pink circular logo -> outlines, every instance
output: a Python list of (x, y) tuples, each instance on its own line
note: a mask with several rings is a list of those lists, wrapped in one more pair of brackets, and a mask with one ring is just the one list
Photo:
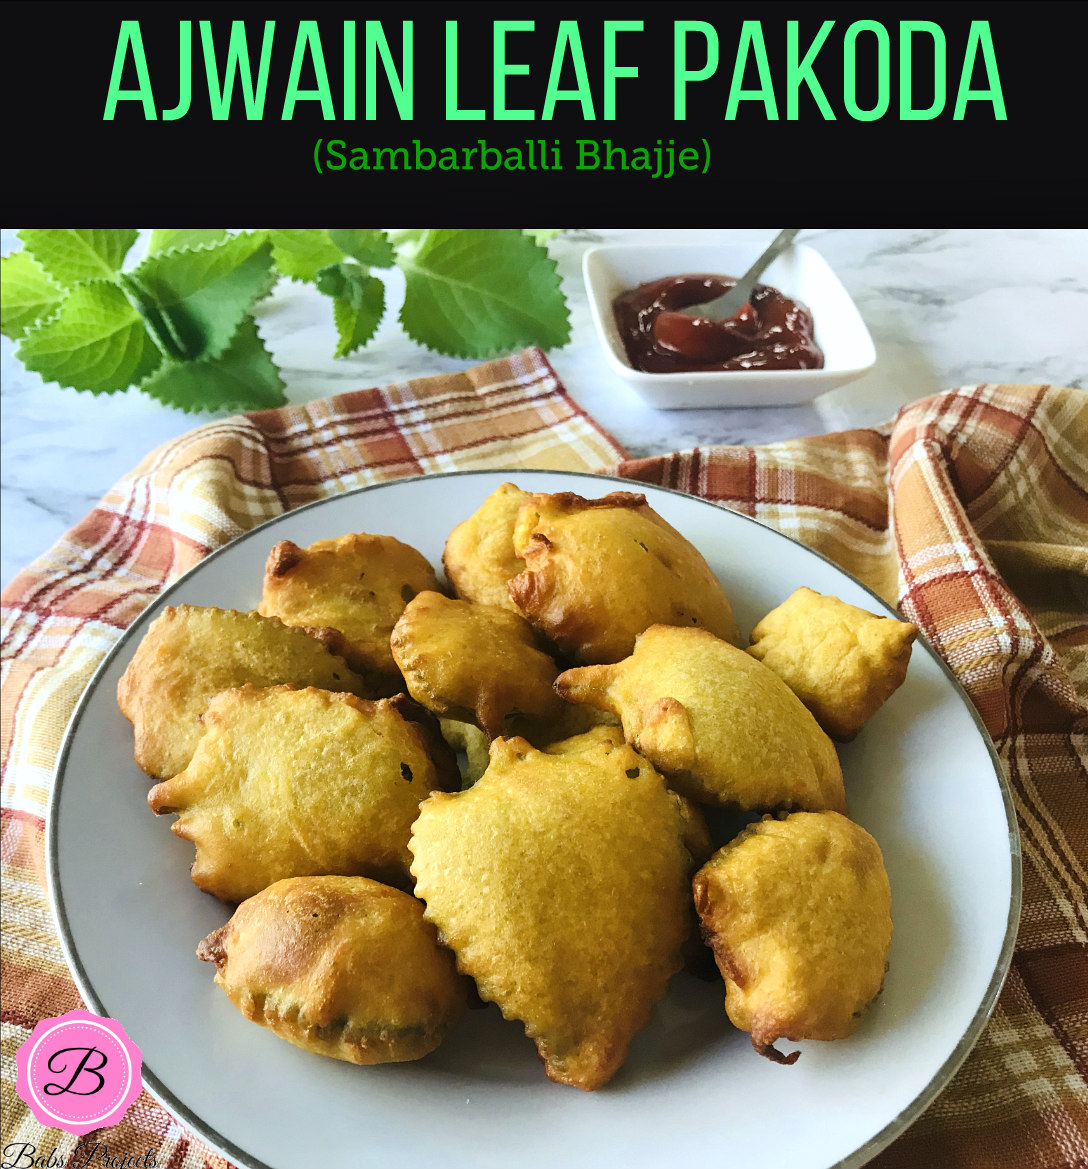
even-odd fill
[(116, 1020), (95, 1016), (84, 1010), (74, 1010), (62, 1016), (41, 1020), (17, 1052), (17, 1091), (41, 1123), (78, 1135), (118, 1123), (141, 1090), (141, 1052)]

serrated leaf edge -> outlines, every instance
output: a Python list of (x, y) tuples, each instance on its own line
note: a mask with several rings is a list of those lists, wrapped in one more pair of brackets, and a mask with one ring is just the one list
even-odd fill
[[(177, 410), (189, 415), (211, 414), (217, 417), (227, 417), (236, 413), (244, 413), (277, 407), (254, 407), (243, 402), (219, 402), (213, 406), (191, 407), (181, 403), (168, 401), (144, 390), (144, 386), (159, 371), (155, 370), (135, 386), (147, 397), (165, 407)], [(176, 363), (195, 367), (216, 362), (230, 345), (247, 320), (252, 321), (259, 340), (275, 372), (281, 393), (287, 387), (280, 368), (275, 361), (266, 339), (261, 332), (259, 323), (251, 312), (247, 312), (231, 336), (226, 346), (216, 355)], [(286, 404), (286, 395), (281, 406)]]
[[(17, 343), (22, 341), (30, 334), (58, 316), (70, 291), (69, 286), (63, 286), (52, 277), (28, 250), (26, 253), (32, 262), (38, 265), (49, 279), (53, 282), (62, 294), (58, 302), (54, 313), (36, 318), (32, 321), (16, 336), (5, 334), (12, 341)], [(24, 249), (14, 249), (0, 258), (5, 259), (18, 254), (23, 254)], [(89, 283), (92, 281), (85, 281), (79, 283)], [(103, 280), (102, 282), (109, 283), (110, 281)]]
[[(153, 257), (146, 257), (141, 261), (141, 265), (149, 258), (158, 260), (169, 255), (193, 254), (216, 250), (239, 238), (255, 239), (264, 236), (242, 263), (247, 263), (262, 246), (268, 246), (270, 250), (269, 283), (267, 289), (256, 297), (224, 344), (217, 349), (210, 351), (200, 358), (184, 358), (186, 362), (197, 363), (201, 361), (218, 359), (230, 345), (247, 316), (252, 316), (252, 308), (263, 299), (270, 295), (277, 282), (283, 275), (277, 271), (272, 253), (273, 245), (268, 237), (266, 228), (250, 231), (243, 231), (219, 241), (215, 241), (189, 248), (169, 249), (155, 253)], [(176, 361), (172, 354), (164, 351), (164, 356)], [(149, 330), (150, 335), (158, 343), (153, 330)]]
[[(527, 340), (512, 342), (509, 347), (501, 346), (486, 349), (466, 347), (461, 349), (445, 348), (434, 345), (416, 335), (404, 319), (404, 311), (408, 302), (407, 292), (398, 314), (398, 321), (405, 333), (416, 343), (427, 349), (444, 355), (466, 359), (486, 360), (506, 354), (521, 345), (539, 344), (539, 341)], [(572, 335), (569, 302), (562, 288), (557, 261), (548, 254), (546, 246), (533, 240), (533, 246), (542, 253), (539, 261), (548, 265), (558, 280), (556, 289), (566, 316), (564, 338), (556, 348), (561, 348), (569, 343)], [(404, 256), (404, 263), (399, 255), (397, 265), (407, 275), (409, 267), (417, 268), (421, 272), (433, 276), (427, 269), (416, 265), (414, 254)], [(470, 287), (462, 281), (456, 281), (442, 276), (449, 284)], [(447, 316), (446, 321), (452, 326), (452, 321)], [(526, 238), (532, 239), (525, 233)]]
[[(56, 311), (48, 317), (41, 318), (16, 341), (15, 356), (27, 371), (39, 375), (44, 385), (55, 385), (62, 389), (71, 390), (77, 393), (88, 393), (96, 395), (123, 393), (140, 383), (132, 382), (125, 386), (111, 389), (95, 389), (84, 387), (77, 387), (53, 377), (49, 377), (42, 371), (27, 363), (20, 353), (23, 343), (31, 336), (58, 319), (69, 297), (68, 294), (58, 305)], [(118, 281), (103, 277), (79, 281), (65, 288), (67, 294), (91, 284), (101, 284), (121, 288)], [(145, 331), (155, 345), (154, 338), (141, 318)], [(154, 376), (154, 369), (146, 377)]]
[(213, 251), (223, 247), (238, 239), (266, 237), (264, 242), (267, 242), (267, 231), (263, 229), (241, 231), (230, 234), (224, 239), (185, 247), (170, 247), (156, 252), (149, 256), (145, 255), (140, 262), (152, 257), (156, 259), (168, 256), (174, 256), (184, 253), (195, 253)]
[[(123, 269), (119, 268), (113, 275), (92, 276), (64, 284), (45, 267), (27, 244), (22, 235), (23, 228), (15, 232), (17, 237), (23, 245), (21, 250), (25, 250), (43, 269), (57, 285), (67, 291), (95, 282), (116, 283), (116, 278)], [(137, 233), (137, 238), (126, 250), (122, 260), (122, 265), (132, 251), (139, 238), (139, 229), (135, 229)], [(94, 228), (83, 229), (69, 227), (57, 229), (66, 231), (95, 230)], [(31, 229), (26, 230), (50, 230), (48, 229)]]

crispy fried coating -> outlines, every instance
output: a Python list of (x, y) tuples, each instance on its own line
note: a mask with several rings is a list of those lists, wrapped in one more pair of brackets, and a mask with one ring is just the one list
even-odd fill
[(598, 728), (545, 754), (520, 738), (494, 740), (489, 769), (472, 789), (453, 796), (435, 794), (422, 805), (410, 845), (417, 893), (427, 904), (427, 915), (457, 956), (459, 968), (474, 977), (482, 998), (496, 1002), (507, 1018), (520, 1020), (536, 1044), (550, 1079), (591, 1090), (605, 1084), (623, 1063), (631, 1041), (681, 965), (681, 948), (689, 927), (688, 855), (676, 800), (649, 763), (624, 744), (613, 728)]
[(567, 655), (579, 663), (616, 662), (631, 653), (636, 636), (654, 623), (703, 628), (733, 643), (740, 639), (728, 599), (699, 550), (648, 506), (643, 495), (616, 491), (599, 499), (589, 500), (572, 493), (536, 494), (520, 509), (514, 532), (514, 551), (525, 560), (525, 570), (509, 582), (509, 592), (519, 610)]
[[(670, 796), (676, 805), (681, 825), (681, 838), (692, 859), (691, 869), (692, 873), (708, 860), (714, 850), (706, 819), (697, 803), (670, 789)], [(600, 724), (589, 732), (582, 732), (567, 739), (552, 743), (541, 749), (547, 754), (559, 756), (584, 753), (589, 743), (611, 744), (614, 749), (622, 746), (625, 741), (621, 727), (609, 724)]]
[(297, 629), (275, 618), (217, 608), (182, 605), (165, 608), (150, 626), (118, 684), (118, 700), (121, 711), (134, 725), (136, 762), (150, 777), (171, 778), (187, 766), (204, 730), (199, 719), (213, 696), (226, 689), (251, 683), (260, 687), (286, 683), (365, 694), (364, 682), (335, 651), (336, 640), (328, 630)]
[(694, 896), (704, 931), (726, 985), (725, 1011), (737, 1027), (750, 1033), (754, 1048), (778, 1062), (792, 1063), (798, 1055), (782, 1056), (773, 1047), (775, 1040), (838, 1039), (853, 1033), (864, 1010), (883, 985), (892, 932), (890, 889), (880, 848), (870, 834), (841, 815), (831, 812), (793, 814), (780, 821), (769, 817), (749, 827), (714, 855), (693, 879)]
[(574, 668), (558, 676), (555, 689), (565, 698), (611, 711), (620, 717), (627, 741), (664, 773), (672, 787), (696, 801), (749, 810), (788, 808), (846, 811), (842, 774), (834, 746), (783, 681), (751, 656), (702, 629), (654, 625), (638, 637), (632, 656), (616, 664)]
[(914, 624), (876, 615), (803, 586), (761, 620), (752, 632), (749, 653), (781, 677), (812, 713), (823, 729), (836, 740), (849, 741), (904, 681), (917, 628)]
[(424, 920), (422, 904), (411, 895), (359, 876), (315, 876), (282, 879), (241, 904), (227, 923), (200, 942), (196, 956), (216, 964), (215, 980), (243, 1015), (299, 1047), (318, 1054), (364, 1065), (415, 1060), (436, 1049), (460, 1014), (465, 1001), (465, 987), (450, 952), (439, 946), (434, 927)]
[(436, 720), (404, 695), (373, 701), (311, 688), (245, 686), (218, 694), (203, 716), (205, 732), (187, 769), (151, 789), (147, 800), (155, 813), (177, 812), (173, 832), (195, 844), (197, 856), (190, 872), (195, 885), (229, 902), (239, 902), (282, 878), (321, 874), (364, 875), (404, 884), (411, 859), (406, 847), (420, 802), (436, 789), (456, 789), (459, 783), (455, 759), (439, 733)]
[(475, 721), (491, 738), (526, 733), (535, 723), (557, 719), (562, 703), (552, 688), (558, 669), (552, 658), (537, 648), (535, 632), (522, 616), (498, 607), (450, 599), (437, 592), (425, 591), (413, 598), (394, 627), (390, 642), (393, 655), (412, 697), (437, 715)]
[(388, 644), (394, 624), (410, 600), (421, 591), (440, 588), (432, 565), (415, 549), (391, 536), (355, 532), (332, 540), (320, 540), (303, 549), (287, 539), (273, 546), (266, 565), (260, 612), (296, 626), (329, 626), (342, 632), (346, 642), (346, 656), (350, 665), (370, 681), (373, 694), (390, 695), (403, 688)]
[(508, 591), (507, 582), (525, 566), (513, 549), (513, 530), (519, 509), (531, 496), (508, 481), (494, 491), (473, 515), (455, 527), (447, 539), (443, 556), (445, 572), (457, 596), (462, 599), (517, 611)]

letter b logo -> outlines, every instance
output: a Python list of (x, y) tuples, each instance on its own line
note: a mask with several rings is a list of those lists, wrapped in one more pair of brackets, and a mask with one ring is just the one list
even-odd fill
[(118, 1123), (141, 1090), (141, 1053), (118, 1022), (78, 1010), (40, 1022), (17, 1052), (17, 1091), (41, 1123), (79, 1135)]
[[(108, 1062), (107, 1056), (94, 1046), (87, 1048), (63, 1048), (50, 1055), (46, 1062), (48, 1071), (66, 1075), (71, 1065), (75, 1062), (75, 1069), (67, 1083), (62, 1086), (59, 1082), (45, 1082), (41, 1088), (46, 1095), (58, 1095), (69, 1093), (85, 1096), (93, 1095), (105, 1086), (105, 1077), (99, 1072)], [(87, 1087), (76, 1086), (85, 1072)]]

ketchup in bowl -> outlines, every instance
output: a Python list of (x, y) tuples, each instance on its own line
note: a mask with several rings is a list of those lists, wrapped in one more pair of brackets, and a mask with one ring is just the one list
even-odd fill
[(815, 342), (812, 315), (806, 306), (789, 298), (772, 286), (757, 284), (748, 304), (728, 320), (714, 321), (685, 315), (676, 310), (713, 299), (725, 293), (736, 281), (732, 277), (691, 273), (644, 283), (619, 295), (612, 304), (629, 363), (641, 371), (666, 373), (713, 370), (788, 369), (818, 369), (824, 366), (824, 355)]

